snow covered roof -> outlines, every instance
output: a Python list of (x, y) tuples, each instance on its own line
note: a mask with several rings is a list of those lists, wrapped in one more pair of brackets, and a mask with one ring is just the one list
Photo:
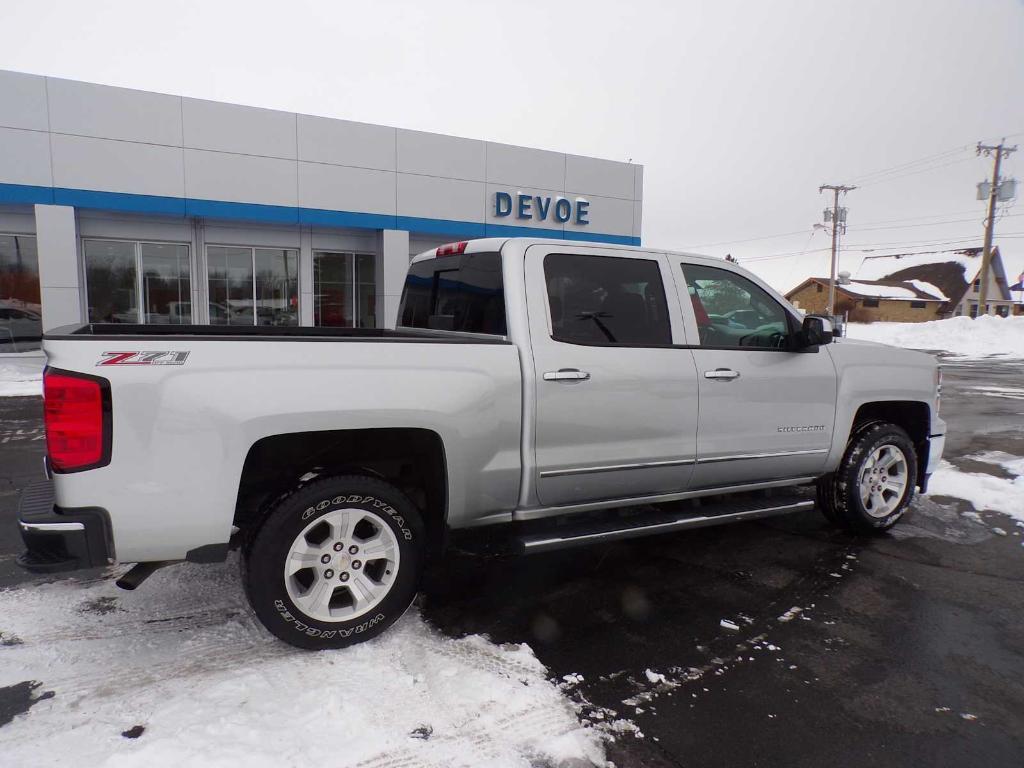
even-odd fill
[[(941, 251), (929, 253), (891, 254), (865, 257), (855, 275), (857, 281), (873, 281), (880, 280), (904, 283), (942, 300), (955, 304), (961, 300), (980, 271), (982, 259), (982, 248), (968, 248), (957, 250)], [(1003, 271), (999, 249), (995, 247), (992, 257), (993, 268), (997, 276)]]
[(926, 267), (938, 264), (952, 263), (959, 266), (965, 282), (969, 279), (973, 279), (981, 264), (980, 249), (971, 248), (959, 251), (948, 251), (932, 253), (874, 255), (865, 257), (855, 275), (857, 280), (877, 280), (894, 277), (898, 273), (914, 268)]
[(942, 302), (946, 300), (941, 292), (929, 291), (907, 282), (889, 281), (854, 281), (838, 284), (837, 288), (851, 294), (863, 297), (903, 300), (918, 300)]

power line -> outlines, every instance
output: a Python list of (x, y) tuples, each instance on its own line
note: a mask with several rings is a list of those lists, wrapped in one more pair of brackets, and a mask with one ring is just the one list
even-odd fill
[(859, 185), (862, 187), (866, 187), (898, 180), (923, 173), (931, 172), (975, 159), (972, 157), (965, 157), (941, 164), (909, 171), (904, 173), (892, 175), (870, 180)]
[(945, 158), (955, 154), (972, 148), (972, 144), (965, 144), (955, 148), (906, 162), (893, 166), (853, 177), (850, 181), (856, 181), (865, 180), (877, 176), (885, 175), (927, 162)]

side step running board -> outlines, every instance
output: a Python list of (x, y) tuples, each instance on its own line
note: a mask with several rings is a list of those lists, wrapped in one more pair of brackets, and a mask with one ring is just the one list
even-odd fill
[(737, 511), (704, 515), (682, 514), (675, 516), (660, 515), (656, 518), (638, 521), (631, 524), (618, 520), (601, 525), (565, 526), (565, 530), (527, 536), (518, 539), (520, 551), (525, 554), (548, 551), (603, 542), (626, 539), (693, 528), (699, 528), (774, 516), (812, 509), (815, 503), (811, 498), (797, 501), (774, 499), (759, 499), (760, 506), (753, 506)]

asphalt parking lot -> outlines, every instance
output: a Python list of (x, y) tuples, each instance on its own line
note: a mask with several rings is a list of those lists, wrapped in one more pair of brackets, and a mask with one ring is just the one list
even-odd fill
[[(962, 500), (932, 496), (920, 500), (892, 534), (865, 540), (834, 530), (816, 513), (524, 558), (485, 558), (455, 553), (429, 572), (421, 606), (423, 616), (447, 634), (485, 633), (496, 642), (528, 642), (590, 723), (620, 722), (607, 754), (618, 766), (863, 766), (950, 765), (1021, 766), (1024, 756), (1024, 529), (997, 513), (963, 516), (972, 507)], [(1024, 457), (1024, 398), (983, 396), (978, 387), (1021, 387), (1024, 364), (975, 362), (946, 365), (943, 413), (951, 428), (945, 456), (965, 471), (996, 471), (966, 458), (989, 449)], [(36, 398), (0, 398), (0, 587), (30, 590), (35, 582), (13, 564), (20, 543), (14, 521), (18, 489), (39, 477), (42, 452), (41, 405)], [(13, 715), (28, 708), (29, 691), (0, 688), (0, 714)]]

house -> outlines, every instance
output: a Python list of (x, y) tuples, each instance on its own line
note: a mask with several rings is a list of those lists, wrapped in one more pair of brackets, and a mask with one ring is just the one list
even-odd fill
[[(980, 291), (982, 252), (981, 247), (929, 253), (892, 254), (865, 257), (853, 280), (836, 286), (836, 314), (846, 314), (853, 322), (889, 321), (910, 322), (931, 320), (962, 315), (977, 316)], [(1016, 312), (999, 248), (992, 249), (985, 314), (1007, 316)], [(817, 313), (827, 310), (828, 278), (809, 278), (787, 294), (787, 298), (806, 311)]]
[[(947, 301), (934, 286), (925, 287), (894, 280), (858, 280), (836, 284), (835, 314), (846, 316), (852, 322), (890, 321), (911, 322), (934, 320), (942, 317), (941, 309)], [(786, 298), (801, 310), (811, 314), (825, 314), (827, 310), (829, 278), (809, 278), (786, 294)]]

